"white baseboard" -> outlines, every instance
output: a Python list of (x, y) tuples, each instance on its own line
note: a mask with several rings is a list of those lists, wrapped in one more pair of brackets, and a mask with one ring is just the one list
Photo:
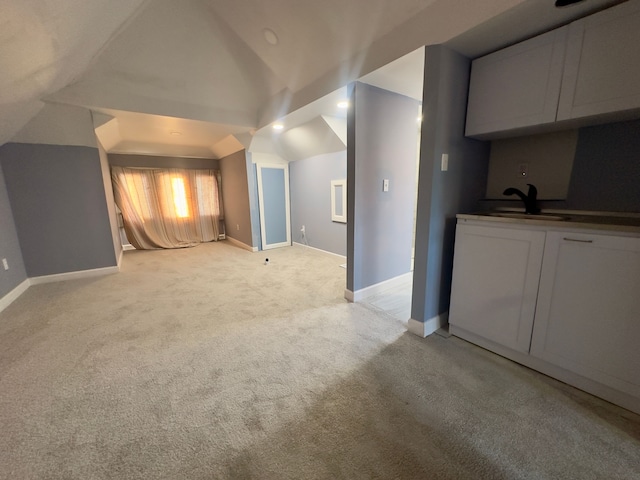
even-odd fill
[(293, 244), (299, 246), (303, 247), (317, 251), (328, 254), (338, 257), (344, 261), (345, 263), (346, 261), (346, 256), (338, 254), (328, 251), (324, 250), (304, 244), (296, 242), (293, 242)]
[(258, 247), (253, 247), (246, 244), (227, 235), (225, 240), (233, 244), (238, 247), (252, 252), (256, 252), (258, 251)]
[(23, 293), (29, 288), (30, 284), (29, 278), (25, 280), (12, 290), (1, 298), (0, 299), (0, 313), (5, 309)]
[(29, 281), (31, 285), (35, 285), (60, 281), (71, 280), (101, 276), (120, 272), (118, 266), (112, 266), (110, 267), (106, 267), (94, 269), (62, 273), (35, 277), (31, 277)]
[(425, 321), (426, 322), (421, 322), (412, 318), (408, 322), (408, 330), (412, 333), (424, 338), (434, 333), (448, 323), (448, 312), (444, 312)]
[(124, 251), (136, 250), (136, 249), (133, 245), (129, 244), (126, 244), (122, 246)]
[(408, 272), (398, 276), (361, 289), (356, 291), (351, 291), (345, 288), (345, 293), (344, 295), (347, 300), (351, 302), (358, 302), (374, 295), (376, 295), (405, 282), (413, 277), (413, 272)]
[(351, 290), (345, 289), (344, 294), (344, 298), (348, 301), (352, 303), (354, 302), (354, 294)]

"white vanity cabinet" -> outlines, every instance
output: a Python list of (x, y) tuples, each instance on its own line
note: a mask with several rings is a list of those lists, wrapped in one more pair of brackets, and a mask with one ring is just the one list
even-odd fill
[(524, 353), (529, 351), (545, 238), (544, 231), (502, 228), (457, 224), (451, 300), (449, 315), (450, 332), (464, 337), (464, 331)]
[(570, 24), (562, 83), (562, 89), (558, 106), (557, 120), (567, 120), (626, 111), (640, 108), (640, 18), (640, 2), (627, 2), (577, 21)]
[(558, 231), (547, 233), (531, 347), (531, 355), (628, 394), (640, 398), (640, 238)]
[(449, 320), (450, 333), (517, 362), (582, 389), (640, 414), (640, 235), (637, 231), (600, 229), (597, 224), (586, 224), (582, 227), (567, 228), (568, 224), (561, 222), (528, 220), (508, 222), (480, 215), (459, 215), (456, 234)]
[(562, 78), (564, 55), (568, 27), (563, 27), (472, 61), (465, 135), (481, 138), (484, 134), (555, 122)]

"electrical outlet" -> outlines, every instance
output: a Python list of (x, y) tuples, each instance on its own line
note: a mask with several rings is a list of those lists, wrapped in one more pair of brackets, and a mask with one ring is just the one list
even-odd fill
[(240, 227), (238, 223), (236, 226), (237, 227), (237, 231), (241, 230), (240, 229)]
[(518, 165), (518, 175), (520, 178), (524, 178), (528, 177), (528, 163), (523, 163)]
[(305, 225), (302, 225), (301, 229), (301, 233), (304, 235), (306, 232)]
[(8, 270), (9, 270), (9, 266), (6, 258), (3, 258), (2, 261), (3, 267), (5, 271)]

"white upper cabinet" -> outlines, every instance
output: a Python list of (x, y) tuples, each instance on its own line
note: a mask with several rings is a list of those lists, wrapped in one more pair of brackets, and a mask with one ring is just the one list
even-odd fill
[(568, 27), (564, 27), (533, 38), (476, 60), (472, 64), (466, 124), (466, 136), (473, 136), (531, 126), (555, 121), (558, 101), (561, 85), (563, 64)]
[(472, 64), (467, 112), (466, 135), (482, 139), (501, 138), (515, 134), (557, 130), (613, 121), (629, 120), (640, 116), (640, 1), (630, 1), (574, 22), (569, 25), (475, 60)]
[(557, 120), (565, 120), (626, 111), (640, 108), (640, 2), (628, 2), (575, 22), (570, 25), (560, 100), (558, 108)]

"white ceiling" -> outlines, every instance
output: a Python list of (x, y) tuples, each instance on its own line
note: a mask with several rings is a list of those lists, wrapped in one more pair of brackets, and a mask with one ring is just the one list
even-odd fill
[[(336, 99), (345, 95), (341, 88), (356, 79), (416, 98), (421, 98), (423, 60), (422, 45), (443, 43), (473, 58), (621, 0), (589, 0), (569, 8), (555, 9), (552, 0), (329, 0), (318, 2), (292, 0), (81, 0), (0, 0), (0, 145), (9, 141), (50, 101), (46, 119), (54, 117), (56, 104), (90, 109), (110, 151), (189, 156), (219, 156), (251, 141), (251, 134), (263, 135), (271, 122), (282, 118), (289, 129), (308, 123), (320, 115), (336, 116)], [(263, 35), (266, 27), (277, 35), (278, 45), (271, 45)], [(23, 131), (17, 138), (33, 138), (36, 133)], [(179, 131), (183, 135), (170, 135), (169, 131)]]

